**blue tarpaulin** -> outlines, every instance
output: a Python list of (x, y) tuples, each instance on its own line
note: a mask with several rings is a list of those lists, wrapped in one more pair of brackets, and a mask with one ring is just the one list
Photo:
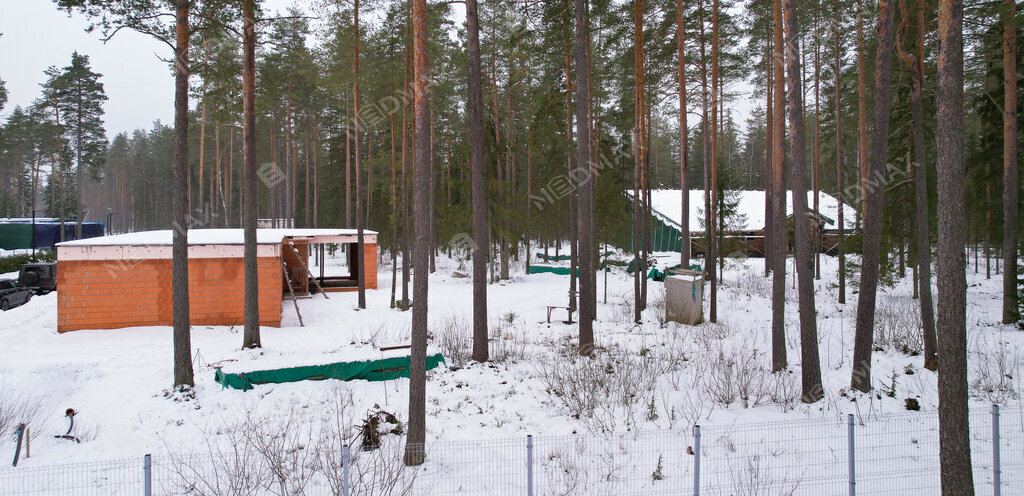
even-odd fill
[[(61, 224), (54, 222), (38, 222), (34, 224), (34, 237), (33, 233), (33, 224), (29, 222), (14, 222), (10, 223), (0, 223), (0, 249), (10, 250), (25, 249), (52, 249), (55, 244), (61, 242)], [(82, 239), (104, 236), (105, 232), (105, 224), (92, 222), (85, 222), (82, 226)], [(64, 241), (69, 241), (77, 239), (77, 223), (68, 221), (64, 225)]]

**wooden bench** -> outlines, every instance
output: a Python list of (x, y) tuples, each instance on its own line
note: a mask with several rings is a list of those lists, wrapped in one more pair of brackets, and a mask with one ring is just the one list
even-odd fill
[(546, 305), (547, 313), (547, 323), (550, 324), (552, 311), (556, 309), (563, 309), (567, 310), (568, 320), (566, 323), (570, 324), (573, 323), (572, 316), (573, 312), (568, 306), (550, 305)]

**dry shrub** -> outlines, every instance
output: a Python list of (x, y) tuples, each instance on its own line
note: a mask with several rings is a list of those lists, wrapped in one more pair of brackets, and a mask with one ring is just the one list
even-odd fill
[(727, 494), (731, 496), (790, 496), (796, 493), (801, 481), (792, 479), (786, 474), (778, 475), (772, 464), (773, 454), (763, 447), (761, 451), (753, 454), (730, 457), (729, 466), (730, 484), (721, 484), (724, 486), (729, 485), (728, 492), (719, 492), (715, 494)]
[(580, 419), (591, 431), (612, 432), (620, 420), (624, 420), (627, 428), (634, 428), (642, 416), (642, 412), (649, 400), (648, 395), (654, 390), (659, 379), (672, 367), (679, 363), (668, 359), (664, 354), (648, 351), (633, 354), (615, 346), (603, 353), (598, 352), (592, 357), (568, 355), (553, 361), (542, 362), (538, 372), (549, 394), (559, 399), (572, 417)]
[(449, 367), (454, 370), (464, 367), (472, 358), (472, 329), (468, 322), (465, 318), (452, 314), (441, 321), (435, 328), (435, 338)]
[(240, 416), (235, 424), (204, 431), (205, 453), (171, 453), (171, 469), (176, 475), (173, 488), (163, 488), (167, 492), (215, 496), (260, 495), (294, 496), (320, 492), (316, 488), (327, 487), (332, 494), (341, 494), (344, 477), (343, 446), (351, 446), (349, 457), (349, 480), (352, 494), (395, 495), (410, 494), (416, 473), (415, 469), (406, 469), (402, 462), (403, 437), (397, 436), (382, 437), (379, 449), (362, 451), (361, 440), (352, 423), (352, 395), (341, 383), (335, 386), (330, 399), (318, 408), (294, 406), (282, 415), (260, 416), (250, 413)]
[(501, 363), (515, 363), (527, 359), (527, 342), (525, 337), (521, 334), (515, 331), (513, 327), (509, 326), (504, 328), (500, 327), (493, 329), (489, 345), (489, 358), (492, 362)]
[(1019, 349), (1000, 339), (995, 345), (984, 339), (977, 339), (969, 354), (969, 389), (972, 396), (983, 399), (993, 404), (1004, 404), (1009, 400), (1019, 398), (1016, 378), (1019, 367)]
[(23, 423), (31, 429), (41, 433), (45, 431), (47, 424), (43, 415), (44, 405), (41, 398), (32, 394), (16, 390), (4, 382), (0, 382), (0, 438), (5, 438), (16, 430), (19, 424)]
[(874, 346), (884, 349), (889, 349), (913, 356), (919, 355), (923, 350), (923, 336), (919, 305), (912, 300), (889, 297), (884, 297), (879, 299), (876, 306), (874, 332)]
[(720, 345), (716, 350), (704, 357), (703, 363), (707, 365), (702, 383), (704, 390), (712, 400), (727, 407), (739, 399), (744, 408), (759, 405), (768, 395), (768, 385), (770, 381), (768, 370), (762, 363), (763, 354), (755, 349), (751, 350), (743, 346), (735, 350), (730, 350)]
[(737, 280), (737, 288), (742, 293), (759, 297), (768, 300), (772, 298), (772, 279), (769, 277), (765, 277), (755, 271), (744, 271)]
[(783, 412), (788, 411), (795, 407), (800, 400), (802, 392), (800, 379), (796, 374), (789, 370), (782, 370), (769, 375), (765, 392), (771, 402), (781, 407)]

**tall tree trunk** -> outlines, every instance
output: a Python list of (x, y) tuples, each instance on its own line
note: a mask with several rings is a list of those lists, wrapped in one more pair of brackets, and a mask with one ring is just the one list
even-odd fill
[[(357, 271), (358, 299), (357, 308), (366, 309), (365, 262), (365, 244), (363, 210), (362, 162), (360, 148), (360, 138), (362, 125), (360, 121), (360, 84), (359, 77), (360, 47), (359, 14), (359, 0), (354, 0), (353, 51), (354, 86), (354, 101), (353, 106), (354, 118), (353, 123), (354, 127), (355, 181), (355, 218), (357, 233), (357, 253), (355, 259), (357, 263)], [(424, 220), (426, 217), (417, 217)]]
[[(389, 250), (391, 255), (392, 271), (391, 291), (390, 300), (390, 308), (395, 308), (396, 304), (397, 277), (398, 269), (397, 258), (398, 236), (398, 207), (397, 184), (396, 149), (395, 144), (395, 120), (394, 113), (389, 113), (391, 173), (391, 215), (392, 233)], [(391, 83), (391, 94), (395, 94), (394, 79), (392, 74)]]
[(819, 228), (820, 208), (820, 124), (819, 120), (820, 112), (820, 50), (818, 21), (821, 7), (820, 0), (815, 0), (813, 41), (814, 47), (814, 90), (815, 100), (814, 117), (813, 160), (812, 169), (813, 211), (815, 215), (813, 226), (812, 248), (814, 255), (813, 261), (814, 279), (819, 281), (821, 277), (821, 229)]
[(590, 75), (587, 50), (589, 37), (586, 0), (575, 0), (575, 60), (576, 82), (576, 159), (577, 169), (589, 173), (577, 175), (584, 178), (576, 187), (579, 191), (578, 212), (580, 297), (579, 336), (579, 353), (586, 356), (592, 353), (594, 344), (593, 323), (596, 317), (596, 308), (594, 304), (594, 295), (596, 295), (594, 261), (594, 234), (592, 230), (591, 209), (593, 178), (589, 172), (590, 167), (590, 121), (589, 117), (590, 91)]
[(699, 45), (701, 64), (702, 119), (701, 123), (702, 131), (702, 155), (704, 190), (704, 241), (703, 250), (705, 279), (709, 280), (714, 275), (709, 271), (708, 263), (712, 234), (712, 219), (708, 216), (712, 210), (710, 176), (710, 156), (709, 151), (710, 145), (709, 132), (713, 132), (709, 127), (708, 98), (708, 70), (707, 65), (705, 20), (707, 16), (703, 0), (698, 0), (698, 4), (700, 23), (700, 41)]
[[(401, 310), (405, 311), (410, 308), (409, 292), (410, 276), (410, 270), (412, 262), (412, 257), (410, 251), (410, 201), (411, 177), (407, 151), (409, 143), (407, 102), (409, 98), (403, 98), (402, 107), (402, 174), (403, 188), (402, 192), (403, 218), (403, 245), (402, 302)], [(403, 86), (405, 95), (409, 94), (409, 78), (412, 60), (409, 44), (407, 44), (405, 54), (406, 61)], [(410, 11), (407, 17), (407, 31), (411, 38), (411, 4)]]
[(189, 0), (175, 0), (176, 25), (175, 74), (175, 133), (173, 157), (173, 181), (172, 206), (174, 221), (172, 248), (172, 292), (173, 314), (174, 388), (185, 387), (191, 388), (194, 384), (191, 350), (188, 274), (188, 211), (188, 180), (189, 170), (187, 158), (188, 148), (187, 134), (188, 130), (189, 22)]
[(681, 207), (680, 225), (681, 235), (680, 263), (684, 269), (690, 267), (691, 250), (689, 216), (688, 154), (687, 139), (688, 135), (687, 118), (687, 102), (685, 56), (685, 20), (683, 4), (683, 0), (676, 0), (676, 37), (677, 47), (679, 102), (679, 124), (680, 154), (679, 161), (680, 173)]
[(859, 0), (857, 14), (857, 60), (858, 82), (858, 157), (860, 176), (860, 215), (861, 221), (859, 228), (863, 230), (863, 218), (867, 210), (867, 196), (868, 192), (867, 183), (868, 174), (867, 125), (866, 77), (865, 58), (864, 35), (863, 30), (864, 0)]
[[(569, 190), (569, 230), (570, 252), (570, 284), (568, 296), (568, 305), (570, 314), (577, 311), (579, 266), (578, 237), (578, 190), (574, 187)], [(566, 107), (566, 128), (567, 144), (571, 144), (574, 140), (572, 102), (572, 62), (569, 42), (566, 38), (565, 49)], [(566, 154), (567, 164), (566, 174), (571, 174), (573, 167), (573, 154)], [(499, 164), (499, 181), (501, 176), (501, 168)]]
[(84, 185), (82, 171), (82, 146), (83, 140), (82, 117), (82, 105), (81, 82), (76, 85), (77, 94), (76, 103), (77, 103), (76, 130), (76, 169), (75, 173), (76, 183), (76, 209), (75, 214), (77, 222), (76, 227), (76, 239), (82, 239), (83, 213), (83, 207)]
[(767, 36), (767, 68), (765, 77), (766, 83), (766, 137), (764, 177), (765, 201), (765, 219), (764, 276), (768, 277), (774, 266), (774, 246), (776, 238), (774, 228), (773, 198), (775, 194), (774, 187), (774, 167), (773, 163), (774, 129), (774, 65), (775, 61), (774, 52), (774, 28)]
[(718, 274), (717, 261), (718, 252), (717, 219), (719, 207), (718, 195), (719, 128), (718, 130), (719, 110), (718, 102), (719, 98), (719, 28), (718, 24), (719, 14), (719, 5), (718, 0), (713, 0), (712, 7), (712, 38), (711, 119), (711, 204), (710, 217), (711, 235), (709, 241), (710, 246), (707, 259), (709, 265), (710, 285), (709, 320), (712, 324), (717, 322), (717, 290)]
[(836, 2), (836, 17), (833, 22), (834, 46), (834, 70), (835, 110), (836, 160), (838, 211), (838, 233), (837, 244), (838, 270), (838, 303), (842, 305), (846, 304), (846, 264), (844, 248), (845, 232), (844, 206), (845, 202), (843, 183), (843, 168), (841, 91), (840, 75), (841, 69), (839, 19), (839, 6)]
[(257, 234), (257, 199), (255, 115), (255, 47), (256, 43), (255, 24), (255, 0), (245, 0), (243, 4), (243, 53), (242, 68), (243, 126), (243, 163), (242, 186), (243, 190), (242, 203), (244, 247), (244, 319), (243, 348), (261, 348), (258, 283)]
[[(345, 159), (345, 210), (346, 228), (353, 225), (351, 206), (351, 130), (355, 124), (355, 118), (349, 118), (348, 123), (345, 127), (345, 143), (344, 147)], [(346, 94), (346, 106), (345, 111), (348, 116), (349, 113), (348, 99)]]
[(788, 110), (790, 123), (792, 166), (791, 178), (796, 246), (796, 269), (799, 286), (799, 313), (801, 342), (802, 400), (806, 403), (814, 403), (823, 398), (818, 347), (813, 273), (814, 265), (812, 254), (813, 245), (811, 239), (812, 229), (816, 232), (808, 216), (806, 172), (803, 96), (800, 86), (800, 55), (798, 51), (798, 40), (800, 29), (794, 0), (785, 0), (785, 22), (787, 57), (787, 79), (789, 94)]
[(201, 95), (202, 99), (199, 122), (200, 126), (199, 154), (198, 158), (199, 165), (198, 182), (198, 202), (199, 208), (205, 210), (203, 197), (204, 187), (204, 170), (205, 148), (206, 107), (206, 82), (204, 81)]
[(969, 430), (967, 372), (965, 242), (963, 139), (963, 6), (961, 0), (940, 0), (938, 11), (938, 36), (939, 40), (936, 138), (937, 144), (938, 196), (938, 266), (937, 270), (938, 310), (937, 319), (939, 372), (938, 377), (941, 484), (943, 496), (970, 496), (974, 494)]
[(1003, 24), (1004, 34), (1003, 52), (1004, 86), (1004, 188), (1003, 202), (1004, 206), (1003, 287), (1003, 324), (1011, 324), (1020, 320), (1017, 280), (1018, 238), (1018, 190), (1019, 186), (1017, 156), (1017, 111), (1018, 99), (1017, 94), (1016, 17), (1016, 4), (1014, 0), (1004, 0)]
[(772, 214), (771, 218), (773, 235), (772, 250), (773, 277), (772, 298), (772, 354), (773, 372), (781, 371), (788, 366), (785, 334), (785, 291), (786, 261), (788, 249), (788, 236), (786, 227), (785, 172), (784, 161), (785, 117), (783, 109), (785, 104), (783, 67), (784, 69), (782, 0), (773, 0), (773, 54), (774, 112), (772, 125)]
[(873, 185), (864, 191), (867, 208), (863, 217), (863, 250), (855, 335), (854, 356), (851, 384), (853, 389), (865, 392), (871, 390), (871, 358), (878, 279), (880, 268), (882, 219), (884, 185), (886, 174), (886, 154), (889, 131), (889, 119), (891, 104), (891, 53), (893, 49), (894, 13), (892, 0), (879, 0), (878, 35), (874, 97), (874, 116), (868, 173), (872, 180), (881, 180), (883, 184)]
[(409, 369), (410, 373), (408, 435), (404, 458), (405, 466), (421, 465), (425, 457), (425, 416), (426, 356), (428, 313), (428, 271), (430, 244), (430, 206), (429, 201), (431, 173), (430, 152), (428, 78), (426, 11), (426, 0), (412, 0), (414, 43), (414, 157), (414, 198), (416, 225), (414, 301), (412, 324), (412, 343)]
[(634, 0), (634, 124), (634, 167), (633, 230), (634, 274), (634, 319), (638, 324), (642, 319), (643, 302), (641, 292), (642, 279), (646, 277), (646, 269), (643, 258), (642, 245), (642, 209), (645, 202), (645, 195), (643, 189), (643, 170), (646, 153), (644, 146), (644, 140), (646, 133), (644, 128), (645, 116), (643, 109), (645, 100), (644, 89), (644, 44), (643, 21), (643, 0)]
[(922, 89), (924, 80), (924, 54), (925, 38), (924, 9), (923, 2), (919, 0), (917, 4), (917, 45), (916, 54), (912, 55), (904, 49), (903, 36), (909, 23), (910, 14), (905, 7), (905, 2), (900, 2), (902, 22), (897, 47), (900, 58), (910, 67), (912, 79), (911, 85), (912, 140), (913, 144), (913, 176), (915, 184), (916, 208), (915, 218), (917, 257), (917, 282), (924, 343), (924, 367), (933, 371), (937, 369), (935, 322), (931, 290), (930, 237), (927, 185), (926, 154), (924, 140), (924, 126)]
[(483, 158), (482, 85), (479, 33), (479, 21), (477, 0), (466, 0), (468, 49), (469, 98), (468, 104), (472, 208), (473, 240), (472, 252), (473, 264), (473, 359), (482, 362), (489, 359), (487, 319), (487, 249), (489, 243), (487, 225), (487, 204), (485, 167)]

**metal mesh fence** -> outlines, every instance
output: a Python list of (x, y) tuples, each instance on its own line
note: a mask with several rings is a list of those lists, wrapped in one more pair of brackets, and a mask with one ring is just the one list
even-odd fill
[[(689, 428), (608, 435), (588, 434), (427, 443), (425, 464), (411, 469), (403, 465), (404, 438), (391, 435), (376, 451), (302, 448), (263, 453), (237, 447), (219, 450), (217, 454), (156, 456), (147, 470), (143, 457), (98, 462), (37, 466), (24, 460), (19, 467), (0, 469), (0, 495), (133, 495), (144, 494), (265, 495), (407, 495), (493, 495), (497, 494), (560, 495), (694, 494), (731, 496), (750, 495), (843, 495), (851, 493), (850, 418), (839, 416), (778, 422), (701, 426), (699, 440)], [(908, 413), (864, 416), (852, 421), (856, 494), (928, 495), (940, 493), (939, 436), (937, 414)], [(970, 415), (971, 452), (976, 495), (1024, 495), (1024, 411), (1005, 408), (998, 417), (998, 430), (992, 412), (976, 411)], [(998, 433), (1000, 492), (996, 492), (994, 433)]]

